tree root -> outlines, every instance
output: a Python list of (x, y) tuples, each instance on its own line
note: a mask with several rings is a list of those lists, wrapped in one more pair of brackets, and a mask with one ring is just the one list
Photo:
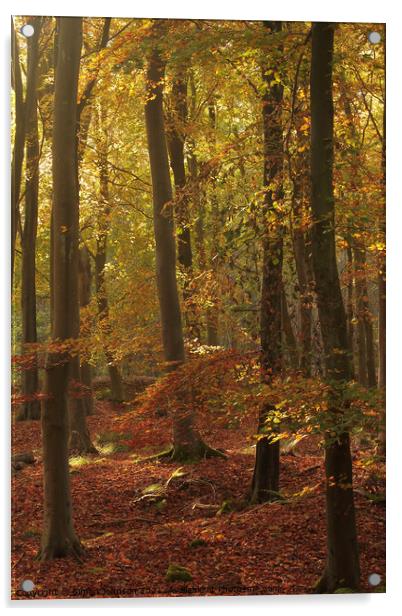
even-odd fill
[(82, 563), (83, 561), (82, 557), (84, 553), (84, 549), (78, 538), (75, 537), (71, 538), (65, 538), (63, 542), (50, 540), (46, 542), (46, 545), (42, 546), (35, 559), (42, 562), (71, 556), (75, 558), (78, 562)]
[(99, 455), (98, 451), (92, 443), (88, 435), (83, 436), (79, 434), (79, 432), (75, 430), (71, 432), (69, 442), (69, 449), (70, 455), (83, 455), (90, 454)]
[(360, 591), (356, 588), (351, 588), (347, 586), (332, 579), (328, 575), (326, 569), (323, 574), (319, 579), (315, 585), (313, 590), (314, 594), (346, 594), (358, 592)]
[(165, 459), (185, 463), (193, 463), (206, 458), (220, 457), (226, 460), (228, 456), (221, 450), (212, 448), (201, 441), (193, 448), (185, 447), (172, 446), (167, 449), (147, 457), (139, 459), (138, 462), (145, 462), (161, 460)]

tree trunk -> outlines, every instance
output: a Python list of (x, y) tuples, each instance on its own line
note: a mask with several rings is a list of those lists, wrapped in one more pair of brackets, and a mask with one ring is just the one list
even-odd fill
[[(379, 313), (378, 328), (379, 334), (378, 338), (379, 354), (379, 370), (378, 385), (385, 395), (386, 381), (386, 265), (385, 246), (384, 247), (384, 252), (379, 259), (378, 289), (379, 303)], [(380, 236), (385, 244), (386, 238), (386, 102), (384, 95), (383, 114), (383, 129), (382, 152), (382, 191), (383, 205), (380, 220)], [(379, 434), (380, 448), (380, 452), (385, 456), (386, 446), (386, 410), (384, 406), (383, 419), (383, 424)], [(384, 35), (383, 39), (384, 59), (384, 74), (385, 72), (386, 50), (385, 36), (386, 27), (384, 23)]]
[(355, 374), (354, 363), (354, 313), (355, 315), (354, 306), (354, 287), (353, 283), (354, 279), (354, 269), (352, 248), (350, 244), (350, 239), (348, 239), (348, 244), (346, 250), (348, 268), (347, 266), (347, 304), (346, 308), (347, 320), (347, 328), (348, 344), (351, 366), (352, 377), (353, 379)]
[[(168, 370), (173, 370), (185, 361), (185, 355), (181, 315), (176, 277), (176, 254), (172, 206), (172, 194), (163, 110), (163, 87), (164, 65), (156, 47), (152, 52), (149, 60), (147, 72), (147, 102), (145, 108), (145, 116), (153, 192), (154, 229), (156, 248), (156, 273), (161, 320), (164, 355)], [(209, 449), (202, 441), (195, 428), (194, 408), (177, 409), (173, 418), (173, 433), (174, 439), (172, 457), (176, 459), (195, 459), (208, 454)], [(155, 28), (157, 32), (166, 25), (159, 21)]]
[[(91, 375), (91, 370), (88, 364), (81, 365), (79, 355), (75, 355), (72, 361), (72, 377), (76, 385), (76, 391), (69, 399), (70, 408), (70, 450), (80, 454), (91, 453), (98, 453), (92, 442), (87, 424), (86, 416), (93, 411), (93, 401)], [(80, 193), (79, 170), (86, 143), (91, 116), (90, 110), (83, 121), (83, 113), (87, 106), (97, 79), (97, 71), (87, 83), (85, 88), (77, 105), (75, 129), (76, 143), (75, 168), (77, 191), (77, 207), (79, 210)], [(98, 50), (104, 49), (108, 41), (111, 18), (105, 18)], [(79, 310), (75, 314), (76, 322), (74, 327), (78, 337), (80, 329), (80, 315)], [(84, 291), (87, 295), (90, 291), (90, 287)], [(79, 296), (80, 306), (82, 301), (81, 293)], [(81, 277), (81, 271), (79, 262), (79, 274)], [(91, 299), (87, 297), (88, 304)]]
[(356, 284), (358, 331), (359, 359), (359, 382), (363, 385), (369, 387), (375, 387), (377, 383), (375, 361), (374, 343), (373, 332), (372, 317), (369, 308), (368, 289), (366, 275), (366, 259), (364, 246), (355, 246), (354, 250), (355, 272), (357, 280)]
[(199, 326), (196, 319), (195, 308), (191, 300), (192, 290), (193, 257), (192, 255), (190, 221), (189, 216), (189, 196), (186, 178), (184, 151), (187, 116), (187, 75), (181, 70), (173, 80), (172, 91), (172, 108), (168, 118), (167, 142), (171, 166), (173, 171), (175, 190), (175, 216), (177, 227), (177, 252), (178, 262), (184, 276), (183, 295), (185, 310), (185, 322), (188, 333), (191, 338), (199, 338)]
[[(77, 334), (76, 329), (78, 305), (78, 239), (79, 217), (77, 195), (78, 189), (76, 179), (76, 140), (75, 127), (77, 106), (76, 106), (82, 35), (82, 18), (61, 17), (59, 21), (59, 49), (56, 68), (53, 135), (53, 255), (53, 276), (51, 283), (53, 290), (53, 308), (54, 312), (52, 337), (54, 342), (71, 341)], [(44, 526), (41, 550), (39, 556), (43, 561), (72, 554), (79, 555), (83, 550), (73, 528), (68, 453), (68, 386), (71, 375), (71, 352), (52, 350), (47, 359), (46, 370), (45, 398), (42, 411), (42, 427), (44, 478)]]
[(11, 179), (11, 284), (13, 284), (14, 265), (15, 257), (15, 248), (18, 224), (20, 216), (19, 210), (19, 206), (25, 139), (25, 109), (18, 41), (13, 22), (12, 23), (12, 84), (15, 95), (15, 130), (12, 160)]
[(169, 153), (171, 166), (173, 173), (176, 195), (177, 204), (175, 213), (178, 230), (177, 252), (178, 262), (187, 273), (191, 273), (192, 261), (191, 241), (189, 223), (188, 203), (188, 198), (185, 191), (186, 179), (184, 155), (185, 133), (185, 126), (187, 119), (187, 80), (185, 75), (180, 74), (173, 80), (172, 91), (172, 109), (169, 118), (167, 134), (167, 142)]
[[(39, 169), (39, 146), (37, 100), (40, 55), (39, 50), (39, 40), (42, 23), (42, 17), (36, 17), (32, 19), (34, 35), (28, 39), (27, 76), (26, 99), (25, 107), (26, 117), (25, 121), (26, 139), (26, 173), (24, 226), (22, 248), (22, 286), (21, 290), (22, 304), (22, 341), (29, 352), (29, 344), (37, 343), (36, 302), (36, 245), (38, 214)], [(33, 366), (22, 373), (22, 392), (26, 400), (23, 405), (20, 419), (40, 419), (40, 402), (36, 395), (39, 389), (38, 369), (36, 363), (36, 353), (32, 353)]]
[[(83, 310), (90, 304), (91, 296), (91, 281), (92, 277), (91, 272), (91, 266), (89, 252), (85, 245), (80, 248), (79, 255), (79, 292), (80, 306)], [(81, 376), (81, 382), (83, 386), (85, 396), (84, 401), (87, 415), (92, 415), (94, 412), (94, 402), (92, 386), (92, 366), (85, 360), (81, 362), (80, 370)], [(81, 334), (85, 334), (88, 332), (81, 332)]]
[[(346, 316), (341, 291), (336, 259), (333, 182), (333, 119), (332, 76), (334, 25), (326, 23), (314, 23), (312, 30), (311, 93), (311, 156), (312, 198), (311, 202), (313, 222), (312, 235), (312, 252), (318, 309), (325, 355), (326, 376), (329, 383), (338, 383), (339, 389), (351, 376), (348, 348)], [(341, 396), (334, 393), (329, 412), (334, 422), (334, 429), (339, 432), (337, 440), (326, 435), (325, 461), (327, 517), (327, 562), (324, 574), (317, 586), (317, 592), (332, 592), (341, 587), (358, 589), (360, 575), (352, 480), (352, 464), (348, 434), (337, 427), (343, 415)]]
[[(214, 280), (217, 274), (218, 243), (217, 242), (220, 232), (219, 209), (215, 186), (216, 182), (214, 175), (211, 179), (211, 203), (210, 262), (210, 266)], [(212, 305), (206, 311), (207, 333), (207, 344), (211, 346), (219, 346), (219, 313), (217, 305), (218, 299), (218, 291), (215, 280), (210, 289)], [(214, 149), (213, 156), (216, 156), (216, 140), (215, 136), (217, 125), (215, 104), (212, 100), (208, 106), (209, 125), (213, 133), (212, 144)]]
[[(264, 159), (263, 180), (265, 193), (264, 200), (264, 208), (266, 229), (263, 241), (263, 258), (260, 326), (262, 381), (267, 383), (282, 370), (282, 325), (281, 321), (282, 303), (283, 224), (279, 221), (275, 203), (283, 198), (282, 176), (283, 172), (283, 142), (281, 113), (283, 96), (283, 87), (281, 83), (271, 85), (273, 69), (265, 66), (261, 72), (266, 86), (262, 101), (262, 110), (264, 137)], [(251, 490), (251, 502), (256, 503), (275, 499), (279, 490), (279, 440), (273, 441), (275, 434), (267, 425), (267, 419), (275, 407), (268, 404), (261, 409), (258, 430), (260, 434), (268, 434), (257, 439), (256, 457)], [(282, 22), (264, 22), (268, 37), (273, 33), (280, 33), (282, 29)], [(268, 228), (270, 215), (275, 222)], [(276, 192), (272, 188), (273, 181), (277, 183)]]
[(312, 304), (313, 300), (312, 295), (312, 277), (311, 268), (309, 262), (308, 248), (306, 240), (307, 233), (300, 227), (302, 223), (301, 198), (298, 189), (298, 180), (296, 177), (294, 181), (293, 210), (293, 214), (295, 222), (295, 226), (293, 234), (293, 249), (295, 260), (297, 278), (300, 301), (300, 333), (299, 333), (301, 349), (300, 358), (300, 368), (305, 376), (309, 377), (311, 373), (312, 335)]
[(296, 340), (293, 330), (292, 322), (289, 314), (288, 305), (285, 288), (282, 285), (282, 328), (285, 338), (287, 352), (289, 359), (290, 366), (293, 370), (297, 370), (299, 365), (298, 352)]
[(107, 257), (107, 241), (110, 224), (110, 216), (111, 210), (109, 188), (108, 153), (107, 152), (108, 148), (104, 113), (101, 109), (101, 115), (102, 135), (99, 150), (99, 161), (100, 191), (102, 212), (99, 222), (100, 227), (96, 243), (96, 255), (95, 259), (96, 275), (96, 286), (98, 309), (99, 321), (102, 332), (105, 338), (104, 351), (111, 384), (111, 394), (113, 402), (120, 402), (124, 401), (124, 394), (122, 377), (113, 357), (113, 353), (109, 350), (108, 339), (110, 334), (109, 311), (109, 306), (106, 286), (105, 273), (105, 269)]

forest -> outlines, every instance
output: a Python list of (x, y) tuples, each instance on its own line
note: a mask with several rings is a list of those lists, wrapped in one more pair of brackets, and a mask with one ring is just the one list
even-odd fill
[(351, 23), (15, 16), (11, 26), (12, 111), (11, 226), (12, 364), (11, 419), (12, 599), (352, 593), (385, 592), (385, 390), (386, 382), (385, 315), (385, 24)]

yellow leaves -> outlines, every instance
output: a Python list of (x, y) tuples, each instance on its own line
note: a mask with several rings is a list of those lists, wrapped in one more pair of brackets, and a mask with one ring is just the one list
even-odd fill
[(384, 252), (386, 248), (386, 246), (384, 242), (378, 241), (376, 242), (371, 244), (368, 248), (369, 251), (374, 252)]

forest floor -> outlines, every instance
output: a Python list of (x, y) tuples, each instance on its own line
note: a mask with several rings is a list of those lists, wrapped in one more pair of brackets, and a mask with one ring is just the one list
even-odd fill
[[(169, 418), (133, 420), (129, 430), (123, 407), (99, 400), (96, 405), (96, 413), (88, 419), (91, 433), (100, 455), (70, 458), (74, 525), (86, 551), (81, 563), (70, 558), (44, 562), (35, 559), (40, 543), (43, 503), (40, 422), (29, 421), (13, 423), (13, 453), (33, 450), (37, 462), (18, 471), (12, 479), (12, 598), (62, 598), (266, 594), (310, 594), (324, 568), (326, 547), (323, 453), (313, 438), (300, 442), (293, 455), (281, 454), (281, 490), (285, 501), (239, 509), (236, 504), (247, 494), (252, 477), (255, 449), (251, 445), (252, 425), (228, 428), (206, 423), (200, 427), (207, 443), (226, 450), (229, 459), (215, 458), (184, 466), (172, 477), (181, 465), (168, 461), (140, 461), (143, 457), (167, 445), (171, 428)], [(355, 498), (361, 563), (361, 592), (385, 591), (385, 506), (378, 494), (385, 486), (383, 465), (370, 459), (371, 452), (355, 448), (354, 455)], [(169, 564), (181, 565), (191, 573), (191, 581), (165, 581)], [(371, 588), (367, 579), (373, 572), (381, 575), (381, 585)], [(30, 593), (20, 590), (23, 580), (32, 580), (36, 588)]]

